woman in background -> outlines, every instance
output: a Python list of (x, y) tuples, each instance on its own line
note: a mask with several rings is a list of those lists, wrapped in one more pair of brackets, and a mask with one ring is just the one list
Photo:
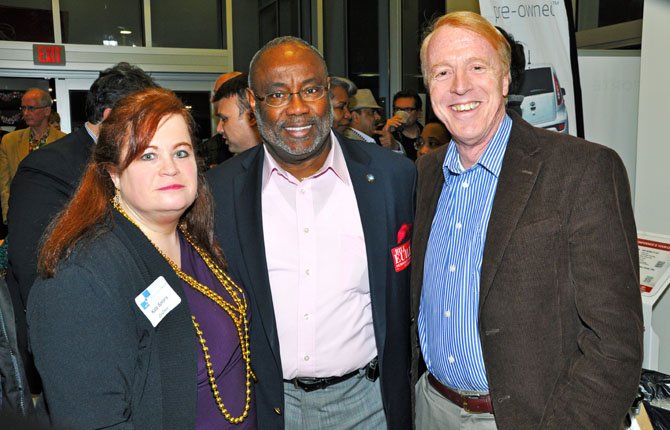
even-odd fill
[(172, 91), (154, 88), (137, 92), (119, 101), (103, 124), (93, 158), (72, 201), (51, 226), (38, 261), (43, 279), (36, 282), (29, 295), (28, 318), (31, 347), (44, 385), (45, 398), (53, 425), (70, 429), (112, 428), (117, 429), (252, 429), (256, 426), (247, 325), (247, 303), (243, 290), (227, 275), (223, 253), (213, 237), (211, 195), (198, 172), (193, 144), (193, 119)]

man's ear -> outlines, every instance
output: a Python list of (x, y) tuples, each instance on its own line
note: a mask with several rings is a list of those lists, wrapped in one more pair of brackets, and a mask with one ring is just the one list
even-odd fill
[(511, 80), (511, 72), (507, 72), (503, 77), (502, 82), (502, 96), (506, 98), (509, 94), (509, 87)]
[(108, 117), (112, 109), (108, 107), (103, 110), (103, 121)]
[(253, 110), (250, 109), (244, 114), (247, 115), (247, 120), (249, 124), (249, 125), (253, 127), (257, 125), (256, 117), (253, 111)]
[(256, 100), (256, 99), (251, 89), (252, 88), (247, 88), (246, 91), (247, 100), (249, 103), (252, 112), (255, 112)]

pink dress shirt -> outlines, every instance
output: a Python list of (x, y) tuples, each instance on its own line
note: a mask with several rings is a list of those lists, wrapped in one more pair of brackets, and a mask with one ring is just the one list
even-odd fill
[(315, 174), (301, 181), (282, 169), (265, 149), (262, 184), (262, 213), (265, 248), (284, 378), (340, 376), (365, 366), (377, 353), (373, 326), (365, 241), (354, 190), (340, 145), (331, 131), (331, 150), (323, 167)]

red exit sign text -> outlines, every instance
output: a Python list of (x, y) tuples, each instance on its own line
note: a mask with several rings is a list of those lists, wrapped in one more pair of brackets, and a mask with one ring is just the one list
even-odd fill
[(35, 65), (42, 65), (63, 66), (66, 64), (65, 53), (65, 49), (63, 45), (45, 45), (33, 44), (33, 59)]

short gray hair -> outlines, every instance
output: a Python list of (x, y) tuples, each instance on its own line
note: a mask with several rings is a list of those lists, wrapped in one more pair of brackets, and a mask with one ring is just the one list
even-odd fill
[(340, 87), (344, 89), (347, 93), (350, 98), (355, 95), (358, 89), (356, 85), (350, 80), (346, 78), (337, 76), (330, 76), (330, 83), (331, 89), (334, 87)]
[(53, 101), (48, 91), (46, 91), (43, 89), (35, 87), (31, 87), (33, 88), (29, 88), (25, 91), (24, 96), (30, 92), (34, 92), (39, 94), (40, 105), (45, 106), (52, 106), (53, 102)]

